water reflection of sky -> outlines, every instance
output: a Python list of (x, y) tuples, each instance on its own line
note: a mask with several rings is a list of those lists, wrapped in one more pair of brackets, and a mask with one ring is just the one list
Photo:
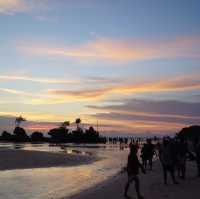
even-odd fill
[(76, 153), (87, 154), (91, 154), (96, 156), (101, 159), (89, 165), (76, 166), (70, 167), (59, 167), (36, 169), (13, 170), (7, 171), (0, 171), (0, 194), (2, 198), (7, 199), (45, 199), (58, 198), (76, 193), (82, 190), (90, 187), (100, 182), (117, 173), (126, 163), (127, 151), (119, 151), (119, 149), (110, 145), (100, 145), (96, 146), (90, 145), (67, 145), (67, 147), (54, 146), (50, 146), (47, 144), (32, 145), (30, 144), (23, 145), (17, 144), (19, 145), (4, 144), (3, 147), (10, 148), (18, 148), (29, 150), (49, 151), (53, 152)]

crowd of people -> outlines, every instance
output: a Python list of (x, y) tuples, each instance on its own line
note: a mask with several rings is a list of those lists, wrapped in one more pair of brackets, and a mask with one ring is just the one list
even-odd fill
[[(130, 152), (128, 158), (127, 169), (128, 179), (125, 188), (124, 196), (129, 199), (128, 193), (129, 187), (132, 182), (135, 182), (135, 188), (137, 195), (138, 199), (144, 199), (140, 191), (140, 181), (138, 176), (140, 168), (144, 174), (149, 167), (149, 171), (153, 170), (153, 159), (159, 159), (161, 163), (162, 167), (164, 184), (167, 185), (168, 182), (167, 179), (169, 173), (174, 184), (179, 184), (178, 179), (186, 180), (186, 163), (188, 159), (196, 161), (198, 178), (200, 175), (200, 139), (198, 138), (192, 142), (185, 139), (176, 137), (177, 138), (164, 137), (162, 142), (158, 142), (153, 144), (151, 139), (147, 139), (145, 144), (143, 142), (141, 149), (139, 143), (131, 142), (129, 146), (130, 148)], [(141, 158), (141, 163), (140, 161)]]

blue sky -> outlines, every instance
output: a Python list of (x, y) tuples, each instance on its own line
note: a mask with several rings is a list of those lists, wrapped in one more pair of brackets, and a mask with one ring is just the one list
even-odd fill
[[(174, 132), (187, 125), (198, 124), (200, 120), (200, 110), (198, 115), (195, 110), (199, 110), (200, 92), (200, 69), (200, 18), (199, 14), (200, 4), (198, 0), (118, 0), (56, 0), (12, 0), (6, 1), (0, 0), (0, 115), (4, 124), (3, 128), (9, 130), (13, 128), (4, 118), (13, 118), (21, 114), (30, 121), (25, 127), (32, 130), (40, 128), (48, 130), (47, 122), (60, 122), (66, 120), (74, 121), (75, 117), (81, 117), (85, 123), (94, 124), (98, 119), (101, 123), (103, 132), (116, 133), (167, 133)], [(148, 111), (148, 106), (153, 106), (155, 110)], [(141, 103), (146, 107), (146, 111), (142, 108)], [(126, 106), (130, 106), (128, 112)]]

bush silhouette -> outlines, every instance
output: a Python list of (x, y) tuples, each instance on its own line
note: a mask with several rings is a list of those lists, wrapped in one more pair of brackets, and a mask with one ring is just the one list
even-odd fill
[(14, 140), (18, 142), (24, 142), (29, 141), (29, 139), (28, 135), (27, 135), (25, 130), (24, 129), (20, 127), (16, 127), (14, 130), (13, 135), (14, 133)]

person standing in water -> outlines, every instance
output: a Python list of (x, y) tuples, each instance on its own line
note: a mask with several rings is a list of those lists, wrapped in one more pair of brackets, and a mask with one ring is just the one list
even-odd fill
[(143, 199), (143, 197), (140, 192), (140, 181), (138, 176), (139, 172), (139, 169), (141, 169), (143, 173), (146, 173), (145, 170), (142, 165), (139, 161), (137, 155), (137, 149), (135, 145), (132, 145), (130, 148), (130, 153), (128, 157), (127, 172), (128, 176), (128, 180), (125, 186), (125, 190), (124, 195), (126, 198), (130, 198), (127, 193), (130, 185), (134, 180), (135, 184), (135, 188), (137, 195), (138, 199)]

